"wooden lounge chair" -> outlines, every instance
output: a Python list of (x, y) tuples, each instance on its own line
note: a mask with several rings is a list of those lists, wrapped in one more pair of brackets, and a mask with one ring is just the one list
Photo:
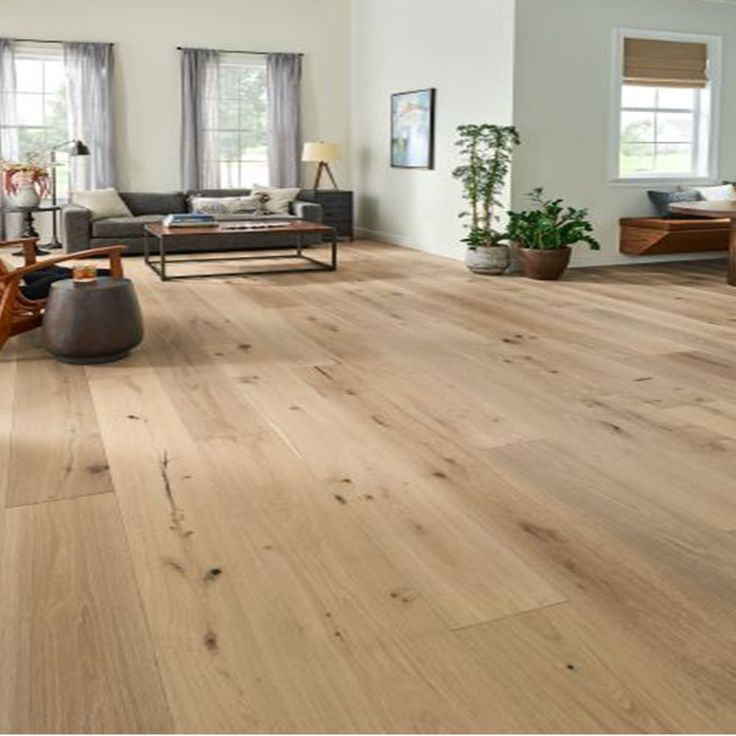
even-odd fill
[(47, 299), (38, 300), (26, 298), (21, 291), (24, 276), (37, 271), (69, 261), (102, 256), (109, 256), (111, 275), (115, 277), (123, 277), (123, 271), (121, 254), (128, 247), (124, 245), (108, 246), (49, 258), (39, 261), (35, 253), (36, 237), (9, 241), (0, 241), (0, 247), (20, 245), (23, 249), (25, 266), (11, 270), (0, 260), (0, 351), (8, 338), (39, 327), (42, 322)]

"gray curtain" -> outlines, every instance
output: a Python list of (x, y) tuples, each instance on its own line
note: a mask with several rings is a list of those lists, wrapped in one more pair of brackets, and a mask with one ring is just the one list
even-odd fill
[(294, 54), (269, 54), (267, 58), (268, 112), (268, 146), (270, 185), (274, 187), (300, 187), (301, 129), (301, 75), (302, 69), (301, 56)]
[[(9, 127), (16, 125), (15, 75), (15, 60), (14, 43), (12, 39), (0, 38), (0, 159), (17, 160), (19, 154), (18, 145), (17, 129)], [(0, 239), (7, 238), (7, 233), (4, 215), (0, 210)], [(0, 209), (4, 203), (4, 188), (0, 185)]]
[(182, 104), (181, 161), (182, 184), (185, 191), (220, 187), (220, 174), (214, 149), (215, 142), (212, 130), (217, 127), (218, 111), (220, 54), (215, 50), (187, 48), (182, 50), (181, 65), (181, 100)]
[(72, 188), (82, 190), (115, 187), (113, 89), (112, 91), (114, 66), (112, 45), (105, 43), (75, 43), (63, 43), (69, 95), (71, 137), (82, 141), (90, 150), (90, 157), (84, 157), (72, 163)]

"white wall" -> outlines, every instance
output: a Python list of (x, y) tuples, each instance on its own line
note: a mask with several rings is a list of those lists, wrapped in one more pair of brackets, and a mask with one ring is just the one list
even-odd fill
[[(238, 50), (304, 52), (304, 138), (336, 141), (349, 149), (349, 0), (126, 0), (122, 2), (105, 0), (0, 0), (0, 36), (60, 40), (115, 42), (116, 48), (117, 155), (120, 189), (164, 191), (181, 187), (179, 157), (180, 104), (179, 45)], [(347, 179), (347, 167), (344, 163), (338, 174)], [(311, 170), (305, 170), (305, 181), (311, 180)]]
[[(457, 258), (465, 255), (460, 243), (464, 231), (456, 216), (463, 206), (460, 186), (450, 175), (458, 161), (454, 145), (456, 127), (461, 124), (487, 122), (509, 124), (512, 118), (512, 92), (514, 0), (353, 0), (353, 181), (357, 199), (357, 223), (364, 233), (377, 238)], [(436, 152), (434, 171), (391, 169), (390, 164), (390, 94), (425, 87), (437, 87)]]
[[(598, 254), (581, 249), (574, 259), (577, 264), (643, 261), (618, 255), (618, 218), (647, 213), (648, 205), (643, 188), (614, 186), (607, 180), (612, 28), (620, 26), (724, 35), (724, 81), (721, 110), (720, 176), (736, 178), (736, 92), (736, 5), (702, 0), (375, 0), (145, 0), (65, 0), (0, 0), (0, 35), (44, 39), (110, 41), (116, 44), (117, 154), (121, 189), (162, 190), (179, 188), (179, 45), (304, 52), (304, 137), (338, 141), (352, 154), (352, 177), (349, 159), (336, 166), (339, 183), (356, 191), (357, 223), (368, 235), (461, 259), (463, 229), (455, 214), (463, 208), (460, 186), (450, 175), (458, 161), (454, 144), (456, 126), (469, 122), (517, 123), (525, 140), (514, 162), (513, 206), (523, 206), (523, 193), (540, 184), (578, 206), (590, 206), (604, 250)], [(390, 169), (390, 93), (423, 87), (437, 87), (436, 167), (432, 172)]]
[(517, 0), (515, 67), (515, 101), (514, 118), (525, 141), (514, 161), (513, 206), (525, 207), (523, 194), (540, 184), (551, 194), (568, 198), (573, 205), (590, 207), (603, 250), (593, 253), (581, 247), (573, 260), (579, 265), (640, 262), (657, 258), (627, 257), (618, 253), (618, 218), (651, 213), (645, 187), (610, 184), (608, 166), (613, 28), (620, 27), (723, 35), (724, 62), (721, 104), (719, 176), (730, 179), (736, 178), (736, 139), (732, 135), (736, 122), (736, 5), (696, 0)]

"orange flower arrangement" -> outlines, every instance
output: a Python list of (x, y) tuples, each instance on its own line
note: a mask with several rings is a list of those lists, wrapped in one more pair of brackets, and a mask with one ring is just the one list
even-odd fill
[(42, 163), (30, 159), (24, 162), (18, 162), (0, 161), (0, 167), (3, 173), (3, 188), (6, 194), (10, 196), (16, 195), (22, 186), (33, 185), (41, 199), (50, 192), (50, 186), (48, 166)]

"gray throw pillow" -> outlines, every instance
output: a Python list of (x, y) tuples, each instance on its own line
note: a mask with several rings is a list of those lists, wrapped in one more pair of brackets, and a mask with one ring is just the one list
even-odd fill
[(669, 205), (675, 203), (700, 201), (704, 198), (698, 191), (650, 191), (646, 192), (654, 206), (658, 217), (662, 218), (683, 217), (682, 215), (676, 215), (670, 211)]

